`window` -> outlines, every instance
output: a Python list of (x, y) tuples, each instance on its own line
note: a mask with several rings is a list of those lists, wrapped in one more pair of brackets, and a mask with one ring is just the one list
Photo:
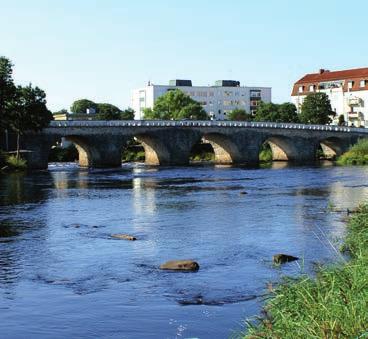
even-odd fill
[(255, 98), (260, 98), (261, 96), (261, 91), (259, 90), (250, 90), (250, 97)]
[(304, 92), (304, 86), (299, 86), (298, 91), (300, 93)]
[(309, 88), (309, 92), (314, 92), (314, 85), (310, 85)]
[(360, 87), (365, 87), (366, 85), (366, 80), (360, 80)]
[(354, 81), (348, 81), (348, 89), (352, 89), (354, 85)]

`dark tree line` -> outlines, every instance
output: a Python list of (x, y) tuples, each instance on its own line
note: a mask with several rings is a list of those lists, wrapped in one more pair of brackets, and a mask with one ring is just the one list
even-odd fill
[(123, 110), (114, 105), (107, 103), (96, 103), (88, 99), (81, 99), (74, 101), (70, 108), (71, 112), (78, 114), (85, 114), (88, 109), (93, 109), (95, 113), (94, 118), (98, 120), (134, 120), (134, 110), (130, 108)]
[(17, 157), (19, 159), (20, 139), (26, 130), (38, 131), (47, 126), (53, 118), (52, 113), (47, 109), (46, 102), (46, 95), (43, 90), (30, 84), (26, 86), (15, 85), (12, 75), (13, 71), (13, 65), (9, 59), (5, 57), (0, 57), (0, 131), (9, 130), (15, 132), (17, 136)]
[(307, 96), (302, 105), (300, 114), (297, 113), (297, 109), (295, 105), (288, 102), (281, 104), (268, 103), (260, 102), (256, 110), (256, 114), (251, 114), (242, 109), (234, 109), (228, 116), (229, 120), (252, 121), (259, 121), (293, 123), (316, 124), (330, 124), (335, 114), (332, 110), (329, 98), (325, 93), (315, 93)]

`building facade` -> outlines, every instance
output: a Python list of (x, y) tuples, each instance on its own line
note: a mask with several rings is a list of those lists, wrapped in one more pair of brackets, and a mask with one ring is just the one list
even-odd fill
[(213, 120), (226, 120), (229, 113), (234, 109), (243, 109), (250, 113), (254, 113), (260, 101), (271, 102), (271, 87), (252, 87), (240, 86), (240, 82), (231, 80), (217, 80), (214, 86), (192, 86), (191, 80), (173, 80), (167, 85), (154, 85), (150, 83), (145, 87), (137, 89), (132, 91), (131, 100), (131, 106), (135, 112), (135, 119), (140, 120), (144, 118), (143, 110), (146, 108), (153, 108), (154, 104), (158, 97), (163, 96), (167, 91), (178, 89), (190, 96), (193, 100), (197, 101), (202, 105), (204, 109)]
[(353, 69), (338, 71), (330, 71), (322, 69), (317, 73), (308, 74), (296, 82), (293, 87), (292, 94), (292, 101), (300, 112), (305, 97), (309, 94), (317, 92), (322, 92), (327, 94), (330, 100), (332, 109), (337, 114), (333, 123), (338, 123), (338, 117), (343, 114), (346, 125), (360, 127), (368, 127), (368, 68)]

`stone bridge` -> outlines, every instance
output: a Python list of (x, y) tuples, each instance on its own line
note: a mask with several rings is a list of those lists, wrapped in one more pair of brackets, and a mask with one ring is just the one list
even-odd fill
[(26, 133), (22, 138), (22, 148), (32, 151), (28, 155), (28, 167), (35, 169), (45, 169), (48, 165), (48, 159), (50, 148), (63, 138), (74, 143), (79, 151), (79, 162), (81, 166), (92, 167), (112, 167), (121, 166), (121, 159), (122, 153), (128, 141), (134, 138), (142, 143), (145, 151), (146, 163), (153, 165), (183, 165), (188, 164), (191, 150), (194, 145), (202, 140), (206, 140), (213, 146), (216, 162), (226, 164), (248, 164), (253, 165), (258, 163), (261, 146), (266, 142), (270, 143), (274, 160), (286, 160), (301, 163), (307, 163), (315, 160), (317, 151), (321, 146), (325, 153), (339, 155), (346, 150), (360, 138), (368, 137), (368, 131), (360, 128), (282, 123), (258, 122), (208, 121), (145, 121), (52, 121), (48, 127), (37, 133)]

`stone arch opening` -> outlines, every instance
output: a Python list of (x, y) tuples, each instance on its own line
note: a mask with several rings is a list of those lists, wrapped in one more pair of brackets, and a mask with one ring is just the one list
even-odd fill
[(317, 152), (317, 158), (322, 159), (334, 160), (337, 157), (341, 155), (344, 151), (344, 142), (340, 139), (335, 137), (331, 137), (320, 141)]
[(216, 133), (211, 133), (203, 135), (203, 140), (211, 145), (213, 149), (214, 153), (214, 159), (215, 163), (222, 164), (232, 164), (236, 162), (241, 158), (240, 152), (237, 146), (231, 139), (229, 136)]
[(297, 159), (297, 150), (291, 139), (287, 137), (281, 136), (272, 136), (265, 139), (260, 148), (260, 161), (292, 161)]
[(122, 154), (122, 161), (123, 163), (136, 162), (144, 162), (145, 160), (145, 149), (142, 143), (137, 138), (133, 137), (127, 141), (125, 147), (123, 147)]
[(50, 148), (48, 156), (48, 162), (71, 162), (78, 161), (80, 167), (89, 167), (91, 163), (91, 155), (90, 150), (87, 145), (81, 137), (73, 136), (66, 136), (68, 137), (63, 137), (56, 140), (55, 141)]
[(201, 140), (194, 144), (191, 150), (190, 155), (190, 162), (194, 163), (201, 162), (214, 162), (215, 160), (215, 153), (214, 149), (212, 145), (209, 141), (202, 138)]
[(151, 135), (145, 134), (140, 135), (136, 135), (134, 139), (143, 146), (145, 157), (145, 163), (151, 165), (162, 165), (170, 163), (170, 155), (169, 151), (167, 147), (162, 140)]

